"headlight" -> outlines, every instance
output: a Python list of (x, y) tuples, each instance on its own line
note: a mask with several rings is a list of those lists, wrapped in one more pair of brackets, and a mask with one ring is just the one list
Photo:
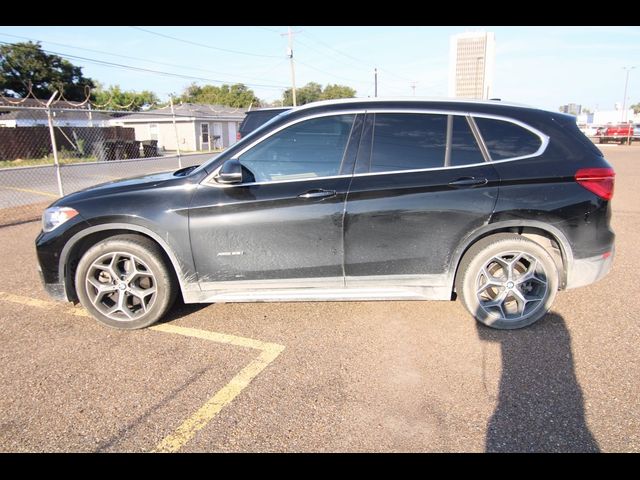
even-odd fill
[(46, 232), (50, 232), (59, 226), (79, 214), (75, 209), (67, 207), (52, 207), (45, 210), (42, 217), (43, 231)]

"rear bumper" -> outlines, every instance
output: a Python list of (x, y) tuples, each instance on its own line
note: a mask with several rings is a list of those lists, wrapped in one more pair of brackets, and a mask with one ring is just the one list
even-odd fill
[(612, 246), (610, 255), (605, 258), (601, 255), (596, 256), (583, 259), (574, 259), (572, 267), (568, 273), (566, 289), (576, 288), (588, 285), (598, 281), (608, 274), (611, 268), (615, 254), (615, 247)]

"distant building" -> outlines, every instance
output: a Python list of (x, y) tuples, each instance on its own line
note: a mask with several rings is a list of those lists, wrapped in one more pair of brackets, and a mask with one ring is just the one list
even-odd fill
[[(593, 114), (592, 123), (596, 125), (616, 124), (624, 122), (624, 114), (622, 110), (619, 109), (615, 110), (607, 110), (595, 111)], [(633, 109), (629, 109), (626, 114), (626, 119), (631, 120), (634, 118)]]
[(461, 98), (490, 99), (493, 89), (493, 74), (495, 59), (495, 34), (491, 32), (471, 32), (454, 35), (450, 38), (450, 53), (449, 96)]
[(559, 110), (561, 112), (577, 116), (581, 114), (582, 112), (582, 105), (571, 103), (569, 104), (560, 106)]
[[(625, 123), (624, 118), (624, 113), (621, 109), (613, 110), (597, 110), (593, 112), (589, 112), (584, 109), (580, 114), (576, 115), (576, 122), (580, 124), (602, 126), (610, 124), (614, 124)], [(640, 115), (634, 115), (633, 109), (629, 109), (626, 113), (627, 121), (634, 123), (640, 123)]]

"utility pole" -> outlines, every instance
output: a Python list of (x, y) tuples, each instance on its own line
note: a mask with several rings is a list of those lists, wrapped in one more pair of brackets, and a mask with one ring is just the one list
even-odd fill
[(52, 95), (46, 104), (47, 112), (48, 123), (54, 161), (55, 170), (59, 194), (62, 198), (64, 195), (64, 191), (62, 183), (59, 159), (58, 156), (57, 145), (55, 137), (54, 126), (52, 116), (51, 106), (55, 98), (59, 95), (59, 91), (57, 89)]
[(374, 68), (374, 97), (377, 97), (378, 86), (377, 73), (377, 68)]
[(179, 141), (179, 137), (177, 128), (175, 110), (174, 111), (173, 93), (170, 96), (170, 108), (172, 116), (172, 121), (174, 129), (176, 140), (176, 147), (178, 164), (178, 168), (182, 168), (181, 158), (181, 154)]
[(287, 55), (290, 60), (291, 75), (292, 83), (292, 91), (293, 107), (297, 106), (296, 90), (295, 81), (295, 70), (293, 56), (293, 34), (301, 32), (293, 32), (290, 25), (288, 28), (288, 33), (280, 35), (288, 35), (288, 44)]
[(626, 78), (625, 83), (623, 100), (622, 115), (622, 122), (626, 122), (627, 120), (626, 104), (627, 96), (627, 90), (629, 78), (630, 70), (635, 69), (635, 65), (630, 67), (623, 67), (624, 70), (626, 70)]
[(417, 86), (417, 82), (413, 81), (415, 82), (411, 82), (410, 86), (412, 90), (412, 96), (415, 96), (416, 86)]

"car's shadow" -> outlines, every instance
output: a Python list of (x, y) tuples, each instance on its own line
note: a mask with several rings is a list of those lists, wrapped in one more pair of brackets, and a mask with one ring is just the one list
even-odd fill
[(518, 330), (495, 330), (476, 322), (480, 341), (500, 342), (502, 367), (497, 406), (488, 423), (486, 438), (486, 452), (600, 452), (599, 447), (585, 420), (583, 395), (575, 374), (570, 336), (562, 316), (550, 312), (546, 317), (531, 326)]
[(169, 310), (156, 324), (157, 325), (172, 322), (197, 312), (211, 305), (212, 304), (203, 303), (185, 304), (180, 295), (179, 294), (173, 306)]

